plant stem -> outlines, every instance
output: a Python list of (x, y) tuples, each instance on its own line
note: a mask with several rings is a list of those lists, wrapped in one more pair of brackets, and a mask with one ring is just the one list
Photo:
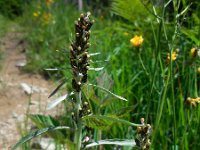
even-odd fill
[(76, 115), (77, 123), (75, 137), (76, 146), (76, 150), (80, 150), (81, 148), (82, 131), (82, 124), (79, 111), (81, 107), (81, 90), (80, 92), (76, 92), (75, 94), (77, 103), (76, 101)]
[(146, 67), (144, 65), (143, 61), (141, 57), (141, 54), (139, 52), (138, 56), (139, 54), (139, 59), (143, 68), (143, 69), (148, 77), (149, 73), (147, 71)]

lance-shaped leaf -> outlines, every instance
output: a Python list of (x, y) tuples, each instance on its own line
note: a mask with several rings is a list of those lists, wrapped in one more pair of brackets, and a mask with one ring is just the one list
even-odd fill
[(91, 84), (86, 84), (97, 88), (98, 88), (108, 93), (117, 98), (121, 100), (127, 101), (129, 101), (121, 96), (115, 94), (104, 88), (100, 86)]
[(98, 53), (91, 53), (88, 55), (93, 56), (100, 55), (102, 53), (96, 52)]
[(49, 98), (55, 94), (66, 82), (66, 79), (62, 80), (61, 82), (55, 90), (50, 94), (48, 98)]
[(113, 125), (115, 123), (122, 123), (129, 126), (133, 126), (137, 127), (142, 126), (144, 125), (132, 123), (128, 121), (121, 119), (115, 116), (98, 115), (91, 115), (89, 116), (85, 116), (82, 118), (83, 124), (84, 124), (89, 127), (98, 129), (105, 130), (109, 128), (109, 126)]
[(64, 100), (68, 98), (70, 96), (74, 94), (74, 92), (69, 93), (71, 94), (66, 94), (60, 97), (59, 97), (56, 99), (52, 101), (48, 104), (47, 109), (49, 110), (53, 108), (63, 101)]
[(59, 126), (55, 127), (51, 127), (40, 129), (35, 131), (20, 139), (20, 141), (14, 145), (11, 149), (11, 150), (15, 150), (16, 149), (23, 144), (28, 141), (38, 136), (47, 132), (50, 132), (61, 129), (70, 129), (69, 127), (65, 126)]
[(135, 140), (131, 140), (125, 139), (126, 140), (116, 139), (108, 139), (106, 140), (102, 140), (88, 144), (87, 146), (86, 144), (86, 148), (89, 148), (100, 145), (114, 145), (125, 146), (136, 147), (136, 145)]
[(180, 31), (184, 34), (194, 42), (196, 42), (194, 43), (198, 45), (199, 41), (198, 36), (197, 32), (198, 33), (196, 30), (190, 30), (186, 28), (184, 28)]
[(104, 67), (99, 67), (101, 68), (89, 68), (89, 70), (94, 71), (100, 71), (104, 69)]

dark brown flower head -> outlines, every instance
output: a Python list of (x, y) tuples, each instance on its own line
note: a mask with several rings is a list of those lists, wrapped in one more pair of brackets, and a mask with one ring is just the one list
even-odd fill
[(75, 22), (75, 41), (71, 44), (70, 49), (70, 61), (73, 72), (72, 86), (75, 91), (78, 92), (79, 92), (82, 84), (87, 82), (87, 73), (89, 66), (89, 61), (88, 49), (90, 45), (89, 41), (90, 35), (90, 29), (93, 23), (94, 22), (90, 20), (90, 13), (86, 13), (88, 14), (81, 14), (79, 19), (76, 21)]
[(144, 119), (145, 118), (141, 118), (141, 123), (143, 126), (137, 128), (137, 134), (135, 140), (136, 144), (139, 148), (139, 149), (143, 150), (147, 150), (150, 149), (151, 141), (150, 143), (150, 138), (149, 138), (151, 134), (152, 130), (152, 128), (150, 124), (145, 124)]

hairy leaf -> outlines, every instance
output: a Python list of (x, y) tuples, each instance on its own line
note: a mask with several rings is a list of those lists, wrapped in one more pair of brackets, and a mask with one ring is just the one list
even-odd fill
[(134, 140), (130, 140), (126, 139), (125, 140), (117, 139), (108, 139), (106, 140), (102, 140), (88, 144), (87, 146), (86, 144), (86, 148), (88, 148), (100, 145), (114, 145), (127, 146), (136, 147), (136, 144)]
[(108, 93), (117, 98), (121, 100), (128, 101), (128, 100), (120, 96), (115, 94), (104, 88), (96, 85), (90, 84), (86, 84), (97, 88), (98, 88)]
[(99, 129), (104, 130), (108, 129), (108, 127), (115, 123), (122, 123), (129, 126), (134, 126), (138, 127), (139, 126), (143, 126), (140, 124), (135, 124), (125, 120), (121, 119), (117, 118), (119, 117), (114, 116), (96, 115), (92, 115), (88, 116), (84, 116), (82, 119), (84, 124), (89, 127)]

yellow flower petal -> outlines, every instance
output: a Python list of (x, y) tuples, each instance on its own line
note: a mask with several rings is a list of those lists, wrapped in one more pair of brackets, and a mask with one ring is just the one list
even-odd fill
[(133, 46), (137, 48), (141, 46), (144, 40), (142, 36), (137, 36), (137, 35), (133, 37), (130, 41)]
[(195, 55), (196, 51), (196, 48), (192, 48), (190, 51), (192, 57), (195, 57), (196, 53)]
[[(175, 61), (178, 55), (177, 52), (172, 52), (172, 61)], [(168, 53), (168, 55), (167, 59), (170, 60), (170, 53)]]

